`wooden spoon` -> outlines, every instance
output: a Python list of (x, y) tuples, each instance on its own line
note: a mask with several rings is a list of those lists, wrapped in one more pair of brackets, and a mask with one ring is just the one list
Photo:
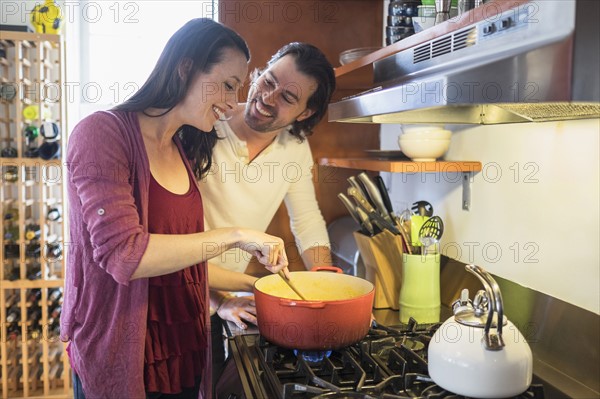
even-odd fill
[(306, 301), (307, 300), (302, 294), (295, 286), (290, 279), (287, 278), (283, 272), (284, 271), (279, 271), (278, 273), (279, 275), (286, 283), (301, 299), (302, 300)]

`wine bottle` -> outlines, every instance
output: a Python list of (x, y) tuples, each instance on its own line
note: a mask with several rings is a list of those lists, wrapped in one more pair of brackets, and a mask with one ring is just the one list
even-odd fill
[(62, 245), (58, 242), (50, 242), (46, 244), (46, 259), (51, 262), (59, 260), (62, 255)]
[(42, 310), (39, 306), (29, 310), (28, 313), (28, 324), (27, 328), (29, 336), (33, 336), (40, 337), (41, 335), (41, 326)]
[(41, 266), (40, 262), (34, 262), (30, 264), (29, 263), (27, 270), (27, 279), (30, 280), (38, 280), (42, 278), (42, 275)]
[(5, 182), (13, 183), (18, 181), (18, 167), (10, 165), (9, 166), (5, 166), (3, 167), (2, 176), (2, 180)]
[(60, 299), (62, 299), (62, 290), (61, 286), (56, 288), (50, 289), (49, 293), (48, 294), (48, 305), (50, 306)]
[(17, 225), (11, 223), (7, 226), (5, 226), (4, 231), (4, 240), (13, 242), (19, 240), (19, 229)]
[(27, 304), (28, 306), (37, 305), (38, 302), (41, 298), (42, 294), (41, 289), (31, 289), (28, 296), (27, 300)]
[(7, 313), (6, 319), (7, 323), (15, 323), (21, 320), (21, 310), (18, 306), (14, 306), (8, 310)]
[(13, 266), (10, 270), (5, 271), (5, 278), (10, 281), (20, 280), (20, 269), (18, 265), (15, 265), (17, 266)]
[(30, 223), (26, 225), (25, 232), (25, 239), (29, 241), (35, 240), (39, 240), (41, 237), (41, 233), (40, 224)]
[(38, 258), (40, 257), (41, 249), (40, 242), (36, 240), (33, 240), (28, 243), (25, 248), (25, 255), (30, 258)]
[(51, 307), (49, 307), (48, 316), (48, 324), (52, 325), (53, 324), (59, 321), (62, 309), (62, 305), (60, 304), (56, 304), (55, 306)]
[(12, 293), (8, 295), (5, 302), (5, 306), (7, 309), (19, 304), (20, 302), (20, 295), (16, 292), (12, 292)]
[(60, 220), (61, 218), (61, 213), (60, 209), (56, 207), (49, 208), (46, 216), (47, 220), (55, 222)]

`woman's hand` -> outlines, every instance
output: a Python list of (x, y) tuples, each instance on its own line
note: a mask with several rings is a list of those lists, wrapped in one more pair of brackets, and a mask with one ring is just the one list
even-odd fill
[(241, 329), (246, 329), (247, 325), (242, 320), (249, 322), (256, 325), (257, 323), (255, 302), (254, 301), (254, 296), (243, 296), (241, 297), (231, 297), (224, 299), (217, 310), (217, 313), (221, 319), (233, 322)]
[(287, 270), (288, 262), (283, 240), (281, 238), (264, 233), (256, 232), (257, 231), (247, 230), (245, 239), (240, 242), (239, 247), (243, 250), (255, 256), (261, 264), (265, 265), (266, 269), (273, 273), (277, 273), (282, 270), (283, 270), (286, 275), (290, 272)]

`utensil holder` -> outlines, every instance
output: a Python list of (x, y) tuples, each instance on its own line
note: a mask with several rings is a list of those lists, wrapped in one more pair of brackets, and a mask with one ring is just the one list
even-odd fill
[(383, 232), (371, 237), (358, 232), (354, 232), (354, 237), (365, 267), (366, 279), (375, 285), (375, 295), (373, 308), (390, 308), (398, 311), (400, 289), (402, 280), (402, 259), (403, 249), (401, 237), (385, 230)]
[(407, 323), (411, 316), (419, 323), (436, 323), (440, 321), (440, 254), (439, 254), (419, 255), (415, 255), (403, 254), (402, 283), (399, 295), (399, 308), (400, 322)]

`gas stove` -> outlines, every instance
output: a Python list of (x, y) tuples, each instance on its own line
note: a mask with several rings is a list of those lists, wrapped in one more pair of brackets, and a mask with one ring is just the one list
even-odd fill
[[(344, 348), (327, 352), (316, 352), (304, 353), (270, 344), (258, 334), (236, 335), (230, 342), (232, 364), (228, 365), (231, 373), (239, 376), (239, 382), (227, 377), (217, 385), (217, 398), (279, 399), (332, 398), (393, 399), (416, 398), (463, 398), (436, 385), (427, 374), (427, 349), (431, 338), (440, 324), (420, 325), (413, 319), (407, 324), (386, 327), (375, 323), (365, 338), (359, 342)], [(523, 399), (535, 399), (544, 398), (544, 387), (539, 384), (532, 384), (527, 391), (516, 398)]]

